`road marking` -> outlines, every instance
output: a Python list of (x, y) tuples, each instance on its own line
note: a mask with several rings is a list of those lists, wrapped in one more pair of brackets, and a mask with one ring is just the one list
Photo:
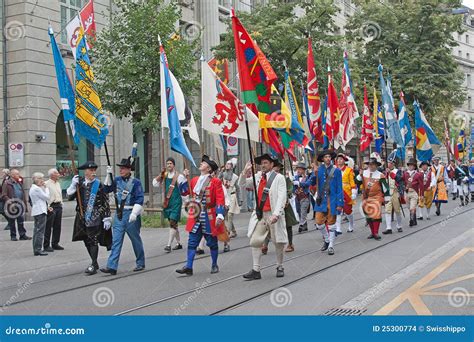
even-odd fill
[(402, 283), (414, 274), (425, 269), (427, 265), (428, 265), (449, 251), (460, 243), (472, 238), (473, 232), (472, 230), (468, 230), (422, 258), (409, 266), (394, 274), (380, 283), (365, 291), (356, 297), (342, 305), (341, 308), (354, 309), (361, 309), (366, 307), (384, 294)]
[[(474, 274), (470, 274), (425, 288), (423, 287), (432, 281), (461, 258), (470, 252), (474, 252), (474, 247), (469, 248), (464, 248), (454, 255), (443, 262), (429, 273), (405, 291), (400, 294), (390, 302), (373, 314), (376, 315), (387, 315), (391, 313), (407, 300), (408, 300), (418, 315), (432, 315), (432, 313), (425, 304), (421, 296), (433, 295), (432, 292), (427, 289), (439, 288), (448, 283), (451, 284), (467, 279), (473, 278)], [(448, 296), (451, 294), (435, 293), (436, 296), (444, 295)], [(467, 294), (470, 296), (474, 296), (474, 294)]]

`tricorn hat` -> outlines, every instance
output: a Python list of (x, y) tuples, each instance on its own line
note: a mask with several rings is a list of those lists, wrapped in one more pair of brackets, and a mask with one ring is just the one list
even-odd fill
[(203, 154), (202, 161), (208, 164), (211, 168), (214, 173), (219, 167), (216, 162), (209, 157), (210, 156), (204, 155)]
[(420, 166), (420, 169), (423, 165), (427, 165), (428, 167), (431, 166), (429, 162), (430, 161), (422, 161), (419, 166)]
[(323, 159), (325, 155), (330, 155), (331, 157), (331, 159), (335, 159), (336, 155), (336, 153), (332, 150), (326, 149), (328, 150), (324, 150), (318, 155), (317, 160), (319, 162), (323, 162)]
[(344, 161), (348, 162), (346, 161), (348, 161), (348, 156), (347, 156), (343, 153), (338, 153), (336, 157), (336, 159), (340, 157), (344, 159)]
[(410, 158), (407, 163), (407, 166), (412, 165), (416, 166), (414, 167), (417, 168), (417, 162), (415, 158)]
[(255, 163), (259, 165), (261, 164), (262, 160), (267, 160), (276, 164), (279, 162), (277, 158), (273, 158), (270, 154), (266, 153), (262, 155), (255, 158)]
[(123, 158), (120, 163), (116, 164), (117, 166), (121, 167), (130, 168), (133, 172), (135, 168), (134, 161), (132, 164), (131, 159), (131, 157), (127, 157), (129, 158)]
[(378, 158), (371, 157), (368, 162), (368, 164), (373, 164), (374, 162), (377, 166), (381, 166), (382, 164), (379, 160)]
[(98, 165), (93, 161), (86, 161), (86, 162), (78, 167), (78, 170), (95, 169), (99, 168), (98, 167)]

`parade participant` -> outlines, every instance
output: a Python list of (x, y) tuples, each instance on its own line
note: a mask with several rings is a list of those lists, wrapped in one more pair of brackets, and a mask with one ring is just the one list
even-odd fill
[(353, 205), (355, 204), (355, 200), (357, 196), (357, 187), (355, 181), (355, 177), (353, 169), (348, 165), (349, 159), (344, 153), (338, 153), (336, 160), (336, 166), (341, 170), (342, 176), (342, 183), (344, 195), (344, 201), (343, 212), (337, 215), (336, 222), (336, 234), (342, 234), (341, 228), (342, 218), (342, 214), (345, 214), (349, 222), (347, 232), (353, 232), (354, 224), (353, 211)]
[(432, 205), (434, 194), (434, 190), (436, 187), (436, 180), (435, 175), (432, 170), (428, 161), (424, 161), (420, 163), (420, 172), (423, 178), (422, 185), (420, 191), (421, 195), (419, 199), (419, 205), (420, 209), (423, 213), (423, 218), (419, 217), (418, 219), (423, 219), (430, 220), (429, 213), (430, 215), (430, 210)]
[[(108, 196), (104, 190), (104, 186), (96, 177), (96, 171), (98, 167), (93, 161), (88, 161), (77, 168), (84, 171), (84, 177), (74, 176), (71, 183), (66, 192), (69, 200), (76, 199), (76, 211), (72, 241), (83, 241), (91, 259), (91, 265), (87, 267), (85, 271), (86, 275), (91, 275), (96, 274), (99, 268), (98, 262), (99, 244), (105, 246), (109, 249), (111, 245), (112, 238), (110, 229), (111, 225), (110, 209), (108, 201)], [(79, 195), (77, 191), (79, 188)]]
[(404, 172), (404, 176), (405, 190), (407, 195), (406, 198), (409, 207), (410, 213), (410, 218), (409, 227), (417, 225), (417, 217), (416, 213), (420, 194), (421, 188), (422, 188), (423, 178), (422, 174), (418, 172), (417, 167), (417, 162), (415, 158), (410, 158), (408, 162), (407, 161), (408, 170)]
[(447, 186), (446, 186), (449, 182), (449, 178), (446, 169), (444, 165), (440, 164), (440, 157), (436, 156), (432, 158), (433, 164), (431, 168), (435, 179), (435, 185), (433, 191), (434, 191), (433, 196), (433, 200), (435, 204), (436, 208), (436, 214), (438, 217), (441, 213), (441, 203), (447, 203), (448, 196), (447, 191)]
[(386, 201), (390, 200), (388, 184), (384, 174), (377, 169), (382, 165), (380, 158), (370, 158), (368, 165), (368, 169), (363, 171), (362, 175), (358, 176), (358, 180), (361, 181), (364, 187), (363, 194), (362, 208), (371, 231), (371, 234), (367, 237), (369, 239), (382, 240), (378, 233), (380, 224), (382, 220), (382, 206)]
[(450, 159), (449, 164), (446, 168), (449, 180), (450, 188), (450, 192), (452, 196), (453, 201), (457, 199), (458, 193), (456, 180), (455, 178), (456, 164), (454, 159)]
[(126, 233), (131, 241), (136, 260), (136, 267), (132, 270), (135, 272), (145, 270), (145, 256), (142, 239), (140, 235), (141, 221), (141, 214), (143, 210), (144, 194), (141, 182), (139, 179), (133, 177), (131, 172), (134, 171), (134, 163), (131, 157), (122, 159), (118, 165), (119, 169), (119, 175), (112, 179), (112, 167), (108, 165), (104, 191), (108, 193), (113, 192), (116, 200), (117, 206), (112, 228), (113, 236), (112, 250), (109, 256), (106, 268), (100, 268), (101, 272), (116, 275), (118, 269), (119, 261), (125, 235)]
[[(252, 280), (261, 279), (261, 272), (260, 274), (262, 252), (261, 247), (269, 234), (275, 247), (277, 260), (277, 268), (276, 277), (284, 277), (283, 259), (284, 247), (288, 240), (285, 219), (285, 207), (287, 200), (286, 182), (284, 176), (273, 170), (278, 161), (267, 153), (255, 158), (255, 163), (261, 166), (261, 170), (255, 174), (257, 190), (256, 208), (251, 215), (248, 227), (248, 235), (252, 252), (253, 262), (253, 266), (251, 270), (243, 276), (245, 279)], [(253, 166), (248, 162), (245, 167), (244, 174)]]
[(225, 164), (225, 168), (220, 177), (224, 186), (225, 190), (225, 195), (229, 203), (226, 207), (226, 218), (225, 223), (231, 239), (237, 236), (236, 228), (233, 221), (234, 215), (240, 213), (240, 207), (242, 204), (240, 189), (240, 186), (238, 186), (238, 181), (239, 177), (234, 172), (235, 167), (237, 164), (237, 158), (232, 158)]
[(211, 269), (211, 273), (219, 273), (219, 268), (217, 264), (218, 254), (218, 235), (225, 233), (224, 221), (225, 207), (225, 200), (222, 182), (216, 177), (211, 176), (212, 173), (218, 170), (218, 165), (205, 154), (199, 167), (201, 175), (193, 178), (190, 183), (191, 198), (187, 205), (189, 217), (186, 225), (186, 229), (189, 233), (187, 256), (187, 264), (182, 268), (175, 271), (180, 274), (193, 275), (193, 264), (196, 253), (196, 249), (200, 242), (202, 237), (204, 237), (207, 245), (210, 249), (212, 262)]
[(471, 202), (474, 202), (474, 158), (471, 158), (470, 162), (469, 171), (469, 188), (471, 195)]
[(45, 251), (50, 252), (57, 250), (64, 250), (64, 248), (59, 245), (61, 233), (63, 204), (61, 186), (59, 182), (60, 175), (57, 169), (53, 168), (48, 171), (49, 179), (45, 182), (45, 186), (49, 189), (50, 195), (48, 202), (48, 206), (47, 221), (46, 225), (43, 245)]
[(461, 206), (467, 205), (468, 204), (469, 194), (469, 179), (468, 177), (469, 173), (469, 169), (465, 164), (464, 166), (460, 160), (456, 168), (455, 175)]
[(49, 255), (42, 250), (46, 225), (48, 208), (47, 203), (50, 197), (50, 190), (45, 186), (44, 177), (42, 173), (37, 172), (32, 175), (33, 183), (29, 191), (29, 196), (32, 209), (31, 213), (34, 219), (33, 246), (33, 252), (35, 256), (43, 256)]
[(385, 175), (388, 185), (390, 198), (385, 206), (385, 214), (386, 230), (381, 233), (386, 234), (392, 234), (392, 219), (395, 214), (397, 225), (397, 232), (403, 232), (402, 223), (402, 203), (404, 203), (404, 194), (405, 188), (403, 178), (403, 171), (397, 168), (400, 160), (397, 156), (395, 150), (388, 156), (387, 171)]
[[(157, 188), (162, 187), (164, 179), (163, 196), (163, 217), (169, 220), (169, 233), (168, 242), (164, 249), (168, 254), (173, 250), (178, 250), (183, 248), (180, 242), (180, 236), (178, 226), (181, 218), (182, 198), (181, 196), (185, 196), (188, 192), (188, 186), (187, 177), (189, 174), (189, 170), (184, 170), (182, 175), (176, 170), (174, 158), (168, 157), (166, 161), (166, 169), (163, 170), (160, 175), (153, 179), (153, 187)], [(176, 238), (176, 245), (172, 248), (172, 243)]]
[(317, 161), (323, 163), (318, 169), (318, 173), (311, 177), (311, 185), (317, 185), (316, 203), (314, 210), (316, 213), (316, 227), (321, 230), (324, 242), (321, 251), (328, 251), (329, 256), (334, 254), (334, 244), (336, 236), (336, 217), (343, 210), (344, 200), (344, 196), (342, 186), (342, 174), (340, 170), (332, 164), (332, 160), (336, 157), (336, 153), (330, 150), (324, 150), (317, 156)]
[(294, 189), (293, 191), (295, 195), (299, 219), (299, 225), (298, 232), (308, 231), (307, 215), (309, 210), (310, 204), (309, 198), (310, 194), (309, 190), (310, 184), (309, 179), (306, 174), (307, 166), (303, 163), (298, 163), (296, 166), (296, 172), (293, 181)]

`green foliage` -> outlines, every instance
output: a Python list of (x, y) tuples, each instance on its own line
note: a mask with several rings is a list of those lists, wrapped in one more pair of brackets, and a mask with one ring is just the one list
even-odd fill
[[(359, 2), (359, 10), (350, 20), (347, 29), (346, 39), (352, 45), (355, 62), (351, 64), (353, 78), (360, 85), (362, 80), (366, 77), (368, 85), (374, 85), (378, 88), (377, 66), (380, 60), (384, 66), (384, 75), (390, 72), (394, 97), (397, 98), (401, 89), (405, 94), (409, 112), (413, 113), (412, 103), (414, 99), (418, 100), (432, 125), (440, 132), (443, 120), (451, 114), (456, 106), (461, 105), (466, 95), (462, 87), (462, 83), (464, 78), (452, 53), (452, 48), (457, 45), (452, 33), (462, 32), (462, 16), (450, 14), (451, 9), (461, 5), (459, 0), (437, 0), (391, 1), (366, 0)], [(361, 98), (362, 86), (357, 86), (356, 97)]]
[(165, 5), (163, 0), (132, 1), (124, 0), (114, 0), (117, 11), (113, 13), (109, 26), (105, 28), (99, 33), (92, 52), (95, 58), (94, 66), (101, 98), (104, 108), (119, 118), (129, 117), (133, 113), (133, 121), (138, 129), (148, 129), (155, 130), (160, 127), (160, 60), (158, 36), (161, 37), (167, 56), (170, 69), (174, 73), (187, 97), (191, 98), (198, 87), (199, 82), (195, 71), (197, 40), (189, 41), (179, 36), (180, 32), (176, 32), (175, 24), (179, 21), (181, 14), (179, 9), (175, 3)]

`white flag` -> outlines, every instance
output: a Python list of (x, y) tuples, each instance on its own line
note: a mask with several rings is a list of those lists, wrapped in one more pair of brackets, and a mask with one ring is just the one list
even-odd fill
[[(195, 141), (200, 146), (200, 141), (199, 136), (193, 114), (189, 106), (188, 105), (181, 88), (177, 80), (173, 74), (170, 69), (169, 71), (174, 93), (176, 107), (181, 126), (182, 131), (187, 131), (191, 139)], [(161, 101), (161, 123), (163, 128), (168, 128), (168, 118), (167, 114), (166, 101)], [(163, 66), (160, 62), (160, 79), (161, 97), (166, 96), (165, 82), (164, 79)]]
[(74, 57), (74, 61), (76, 59), (76, 55), (77, 39), (78, 39), (81, 26), (81, 22), (79, 16), (76, 16), (68, 23), (66, 27), (67, 37), (67, 42), (71, 49)]
[(202, 65), (202, 127), (206, 130), (212, 133), (243, 139), (247, 139), (245, 124), (245, 113), (247, 113), (248, 121), (249, 125), (250, 139), (259, 142), (259, 126), (258, 119), (247, 107), (243, 105), (224, 83), (220, 80), (207, 63), (203, 60)]

